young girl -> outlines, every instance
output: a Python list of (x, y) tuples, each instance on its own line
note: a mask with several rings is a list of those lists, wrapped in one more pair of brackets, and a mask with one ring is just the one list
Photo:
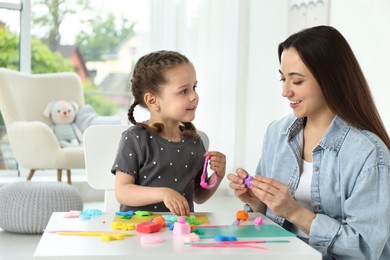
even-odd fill
[[(213, 151), (206, 152), (202, 141), (192, 123), (199, 100), (196, 90), (197, 84), (196, 73), (193, 65), (186, 57), (179, 53), (171, 51), (156, 51), (141, 57), (135, 66), (131, 82), (134, 101), (129, 109), (128, 117), (133, 126), (123, 133), (119, 146), (112, 173), (116, 175), (115, 189), (116, 197), (121, 206), (121, 211), (138, 210), (144, 210), (158, 212), (170, 212), (177, 215), (188, 215), (194, 211), (193, 201), (200, 204), (206, 201), (215, 192), (224, 176), (226, 163), (225, 155), (219, 152)], [(209, 189), (205, 189), (200, 186), (200, 179), (206, 154), (210, 156), (210, 167), (214, 172), (207, 181), (211, 185), (216, 179), (216, 185)], [(150, 113), (150, 119), (142, 123), (135, 120), (133, 113), (137, 105), (147, 108)]]

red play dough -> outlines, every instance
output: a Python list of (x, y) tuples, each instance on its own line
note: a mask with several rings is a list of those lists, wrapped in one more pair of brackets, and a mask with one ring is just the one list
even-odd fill
[(137, 224), (136, 229), (137, 232), (144, 233), (152, 233), (157, 232), (161, 230), (162, 226), (161, 224), (148, 221), (144, 222)]

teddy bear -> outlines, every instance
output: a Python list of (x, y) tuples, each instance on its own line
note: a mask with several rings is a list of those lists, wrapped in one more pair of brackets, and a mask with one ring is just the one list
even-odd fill
[(74, 122), (77, 112), (79, 108), (76, 102), (70, 102), (62, 100), (52, 101), (47, 104), (43, 112), (43, 115), (51, 119), (53, 123), (51, 127), (58, 140), (61, 147), (78, 146), (82, 143), (82, 135), (80, 130)]

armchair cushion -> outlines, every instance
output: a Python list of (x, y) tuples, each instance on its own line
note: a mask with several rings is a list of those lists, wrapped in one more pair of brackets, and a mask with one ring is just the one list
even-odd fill
[[(44, 123), (36, 121), (30, 122), (18, 122), (12, 123), (8, 131), (8, 135), (15, 141), (11, 143), (11, 149), (13, 146), (20, 147), (24, 147), (24, 149), (13, 149), (15, 155), (18, 160), (19, 164), (23, 165), (23, 167), (31, 169), (60, 169), (82, 168), (85, 166), (84, 155), (84, 151), (82, 146), (61, 148), (51, 128)], [(39, 149), (39, 154), (42, 156), (36, 157), (30, 156), (37, 153), (37, 149)], [(25, 133), (28, 132), (35, 138), (32, 138)]]

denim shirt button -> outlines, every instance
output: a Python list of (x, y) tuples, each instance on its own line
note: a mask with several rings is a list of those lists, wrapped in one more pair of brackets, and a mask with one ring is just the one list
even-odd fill
[(318, 166), (314, 166), (313, 169), (315, 172), (318, 172), (319, 168)]
[(321, 210), (321, 206), (319, 205), (315, 205), (314, 208), (316, 212), (320, 211)]

